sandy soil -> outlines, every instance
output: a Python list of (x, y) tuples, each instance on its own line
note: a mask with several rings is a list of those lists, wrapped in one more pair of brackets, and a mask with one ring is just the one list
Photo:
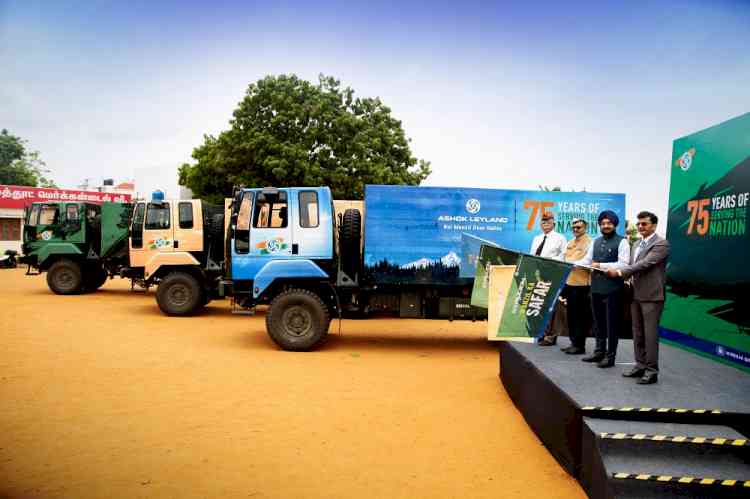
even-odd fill
[(20, 270), (0, 270), (0, 498), (89, 498), (340, 497), (585, 498), (582, 488), (560, 467), (531, 432), (498, 381), (497, 352), (484, 338), (484, 323), (383, 319), (343, 322), (340, 335), (334, 321), (329, 341), (320, 351), (292, 354), (278, 349), (265, 334), (263, 317), (231, 315), (228, 302), (213, 302), (200, 317), (170, 318), (160, 315), (152, 293), (133, 293), (126, 281), (109, 281), (98, 293), (68, 297), (52, 295), (43, 276), (27, 277)]

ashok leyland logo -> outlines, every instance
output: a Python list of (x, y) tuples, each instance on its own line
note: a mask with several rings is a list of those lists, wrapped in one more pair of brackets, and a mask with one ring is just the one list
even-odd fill
[(695, 148), (691, 148), (682, 154), (675, 162), (675, 166), (679, 166), (683, 171), (689, 170), (692, 164), (693, 158), (696, 152)]
[(472, 198), (467, 201), (465, 206), (467, 211), (471, 214), (475, 214), (479, 212), (481, 207), (479, 200)]
[(725, 348), (721, 346), (717, 346), (716, 349), (716, 354), (719, 356), (725, 356), (726, 352)]

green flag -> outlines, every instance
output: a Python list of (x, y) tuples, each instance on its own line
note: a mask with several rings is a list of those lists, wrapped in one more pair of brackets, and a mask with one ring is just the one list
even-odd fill
[(519, 258), (502, 315), (496, 337), (536, 337), (541, 335), (551, 317), (555, 304), (569, 274), (572, 269), (572, 265), (554, 260), (523, 254)]
[(517, 252), (506, 249), (488, 245), (482, 245), (479, 253), (471, 299), (471, 305), (477, 307), (488, 309), (489, 275), (489, 265), (516, 265), (520, 258), (521, 254)]

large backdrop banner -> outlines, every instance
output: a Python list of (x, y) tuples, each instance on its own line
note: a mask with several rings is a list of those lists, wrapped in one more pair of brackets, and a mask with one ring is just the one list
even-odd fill
[(673, 142), (667, 233), (672, 249), (668, 270), (668, 294), (661, 325), (662, 338), (724, 362), (750, 370), (750, 254), (750, 231), (748, 227), (748, 207), (750, 203), (750, 112), (699, 132), (678, 139)]

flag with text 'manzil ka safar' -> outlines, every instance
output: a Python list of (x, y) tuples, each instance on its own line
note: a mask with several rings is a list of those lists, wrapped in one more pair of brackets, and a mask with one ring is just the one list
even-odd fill
[[(525, 254), (511, 252), (507, 249), (483, 246), (477, 272), (480, 273), (482, 260), (499, 262), (506, 265), (515, 265), (515, 269), (511, 277), (503, 277), (504, 281), (487, 287), (504, 296), (499, 302), (492, 295), (480, 301), (473, 295), (472, 303), (486, 300), (490, 307), (496, 303), (503, 308), (497, 315), (495, 330), (489, 332), (489, 338), (536, 337), (542, 335), (554, 309), (555, 304), (569, 274), (572, 269), (572, 265), (554, 260)], [(479, 286), (475, 279), (475, 293), (488, 292)]]

